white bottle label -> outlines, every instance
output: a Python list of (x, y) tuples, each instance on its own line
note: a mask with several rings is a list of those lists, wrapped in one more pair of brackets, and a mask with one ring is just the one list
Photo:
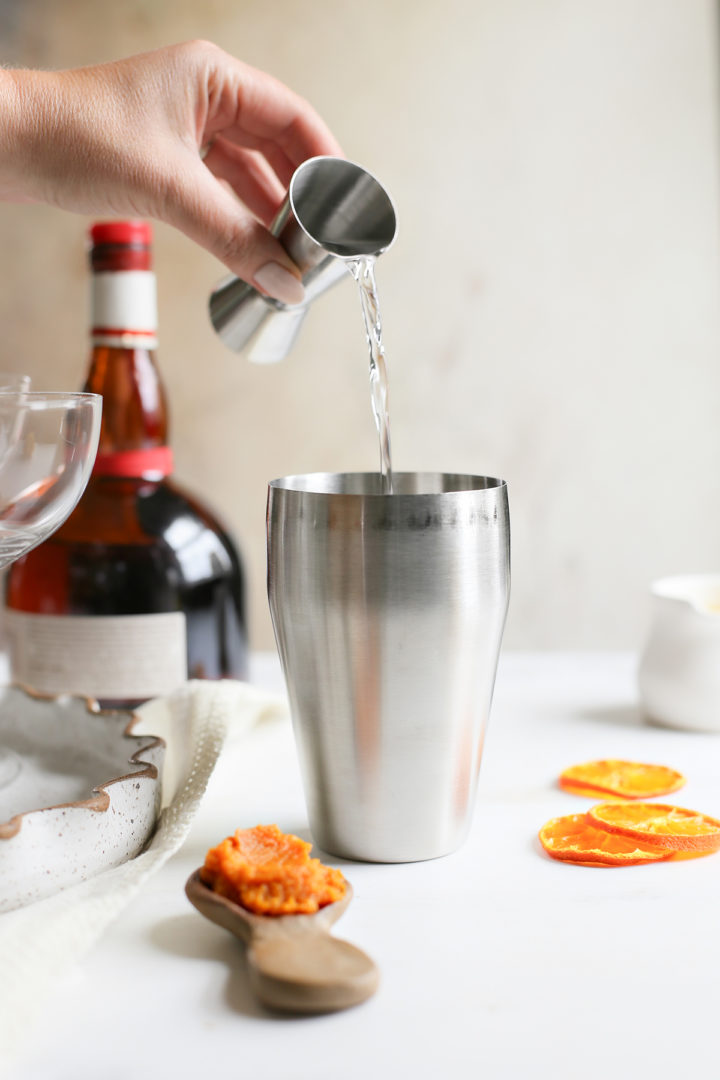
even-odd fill
[(131, 347), (139, 345), (154, 349), (157, 344), (157, 306), (155, 274), (151, 271), (130, 271), (104, 272), (92, 274), (91, 321), (93, 343)]
[(117, 616), (63, 616), (35, 614), (6, 609), (5, 616), (9, 650), (11, 679), (40, 692), (52, 694), (69, 693), (109, 700), (140, 700), (164, 695), (173, 691), (187, 679), (186, 617), (182, 612)]

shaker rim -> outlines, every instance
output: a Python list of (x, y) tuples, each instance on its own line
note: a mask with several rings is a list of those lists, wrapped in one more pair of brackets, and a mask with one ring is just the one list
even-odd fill
[(432, 498), (478, 494), (484, 492), (499, 492), (507, 488), (505, 479), (476, 474), (441, 472), (394, 472), (393, 477), (394, 490), (391, 494), (381, 490), (381, 474), (377, 472), (321, 472), (289, 475), (271, 480), (268, 485), (271, 490), (303, 493), (322, 497), (385, 498)]

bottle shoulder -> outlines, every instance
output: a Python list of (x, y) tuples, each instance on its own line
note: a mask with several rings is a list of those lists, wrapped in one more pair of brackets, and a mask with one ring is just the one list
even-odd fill
[(178, 483), (174, 477), (168, 477), (164, 482), (165, 491), (178, 509), (182, 506), (191, 514), (196, 516), (210, 527), (216, 530), (221, 534), (231, 538), (231, 531), (217, 511), (209, 506), (202, 498), (186, 488), (182, 483)]
[(125, 549), (151, 548), (158, 562), (176, 561), (188, 568), (192, 564), (194, 577), (210, 577), (220, 572), (241, 572), (241, 557), (235, 540), (207, 506), (168, 478), (154, 482), (136, 478), (93, 477), (76, 509), (59, 530), (37, 549), (38, 557), (51, 547), (84, 550), (88, 557), (98, 558), (103, 551), (111, 551), (117, 559)]

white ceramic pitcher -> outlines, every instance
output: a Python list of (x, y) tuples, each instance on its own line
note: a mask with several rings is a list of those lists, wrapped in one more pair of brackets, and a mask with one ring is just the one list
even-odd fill
[(695, 574), (663, 578), (651, 586), (653, 615), (649, 636), (641, 658), (638, 675), (640, 698), (648, 719), (666, 726), (705, 732), (720, 732), (720, 574)]

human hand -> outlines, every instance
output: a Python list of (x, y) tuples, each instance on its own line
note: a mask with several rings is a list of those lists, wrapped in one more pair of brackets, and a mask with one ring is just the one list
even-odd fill
[(309, 156), (342, 153), (331, 132), (310, 105), (274, 78), (237, 60), (208, 42), (190, 42), (99, 66), (58, 72), (0, 71), (0, 199), (42, 201), (61, 208), (87, 214), (154, 218), (171, 224), (217, 256), (233, 273), (254, 284), (263, 292), (290, 304), (300, 302), (303, 292), (298, 269), (268, 229), (296, 167)]

